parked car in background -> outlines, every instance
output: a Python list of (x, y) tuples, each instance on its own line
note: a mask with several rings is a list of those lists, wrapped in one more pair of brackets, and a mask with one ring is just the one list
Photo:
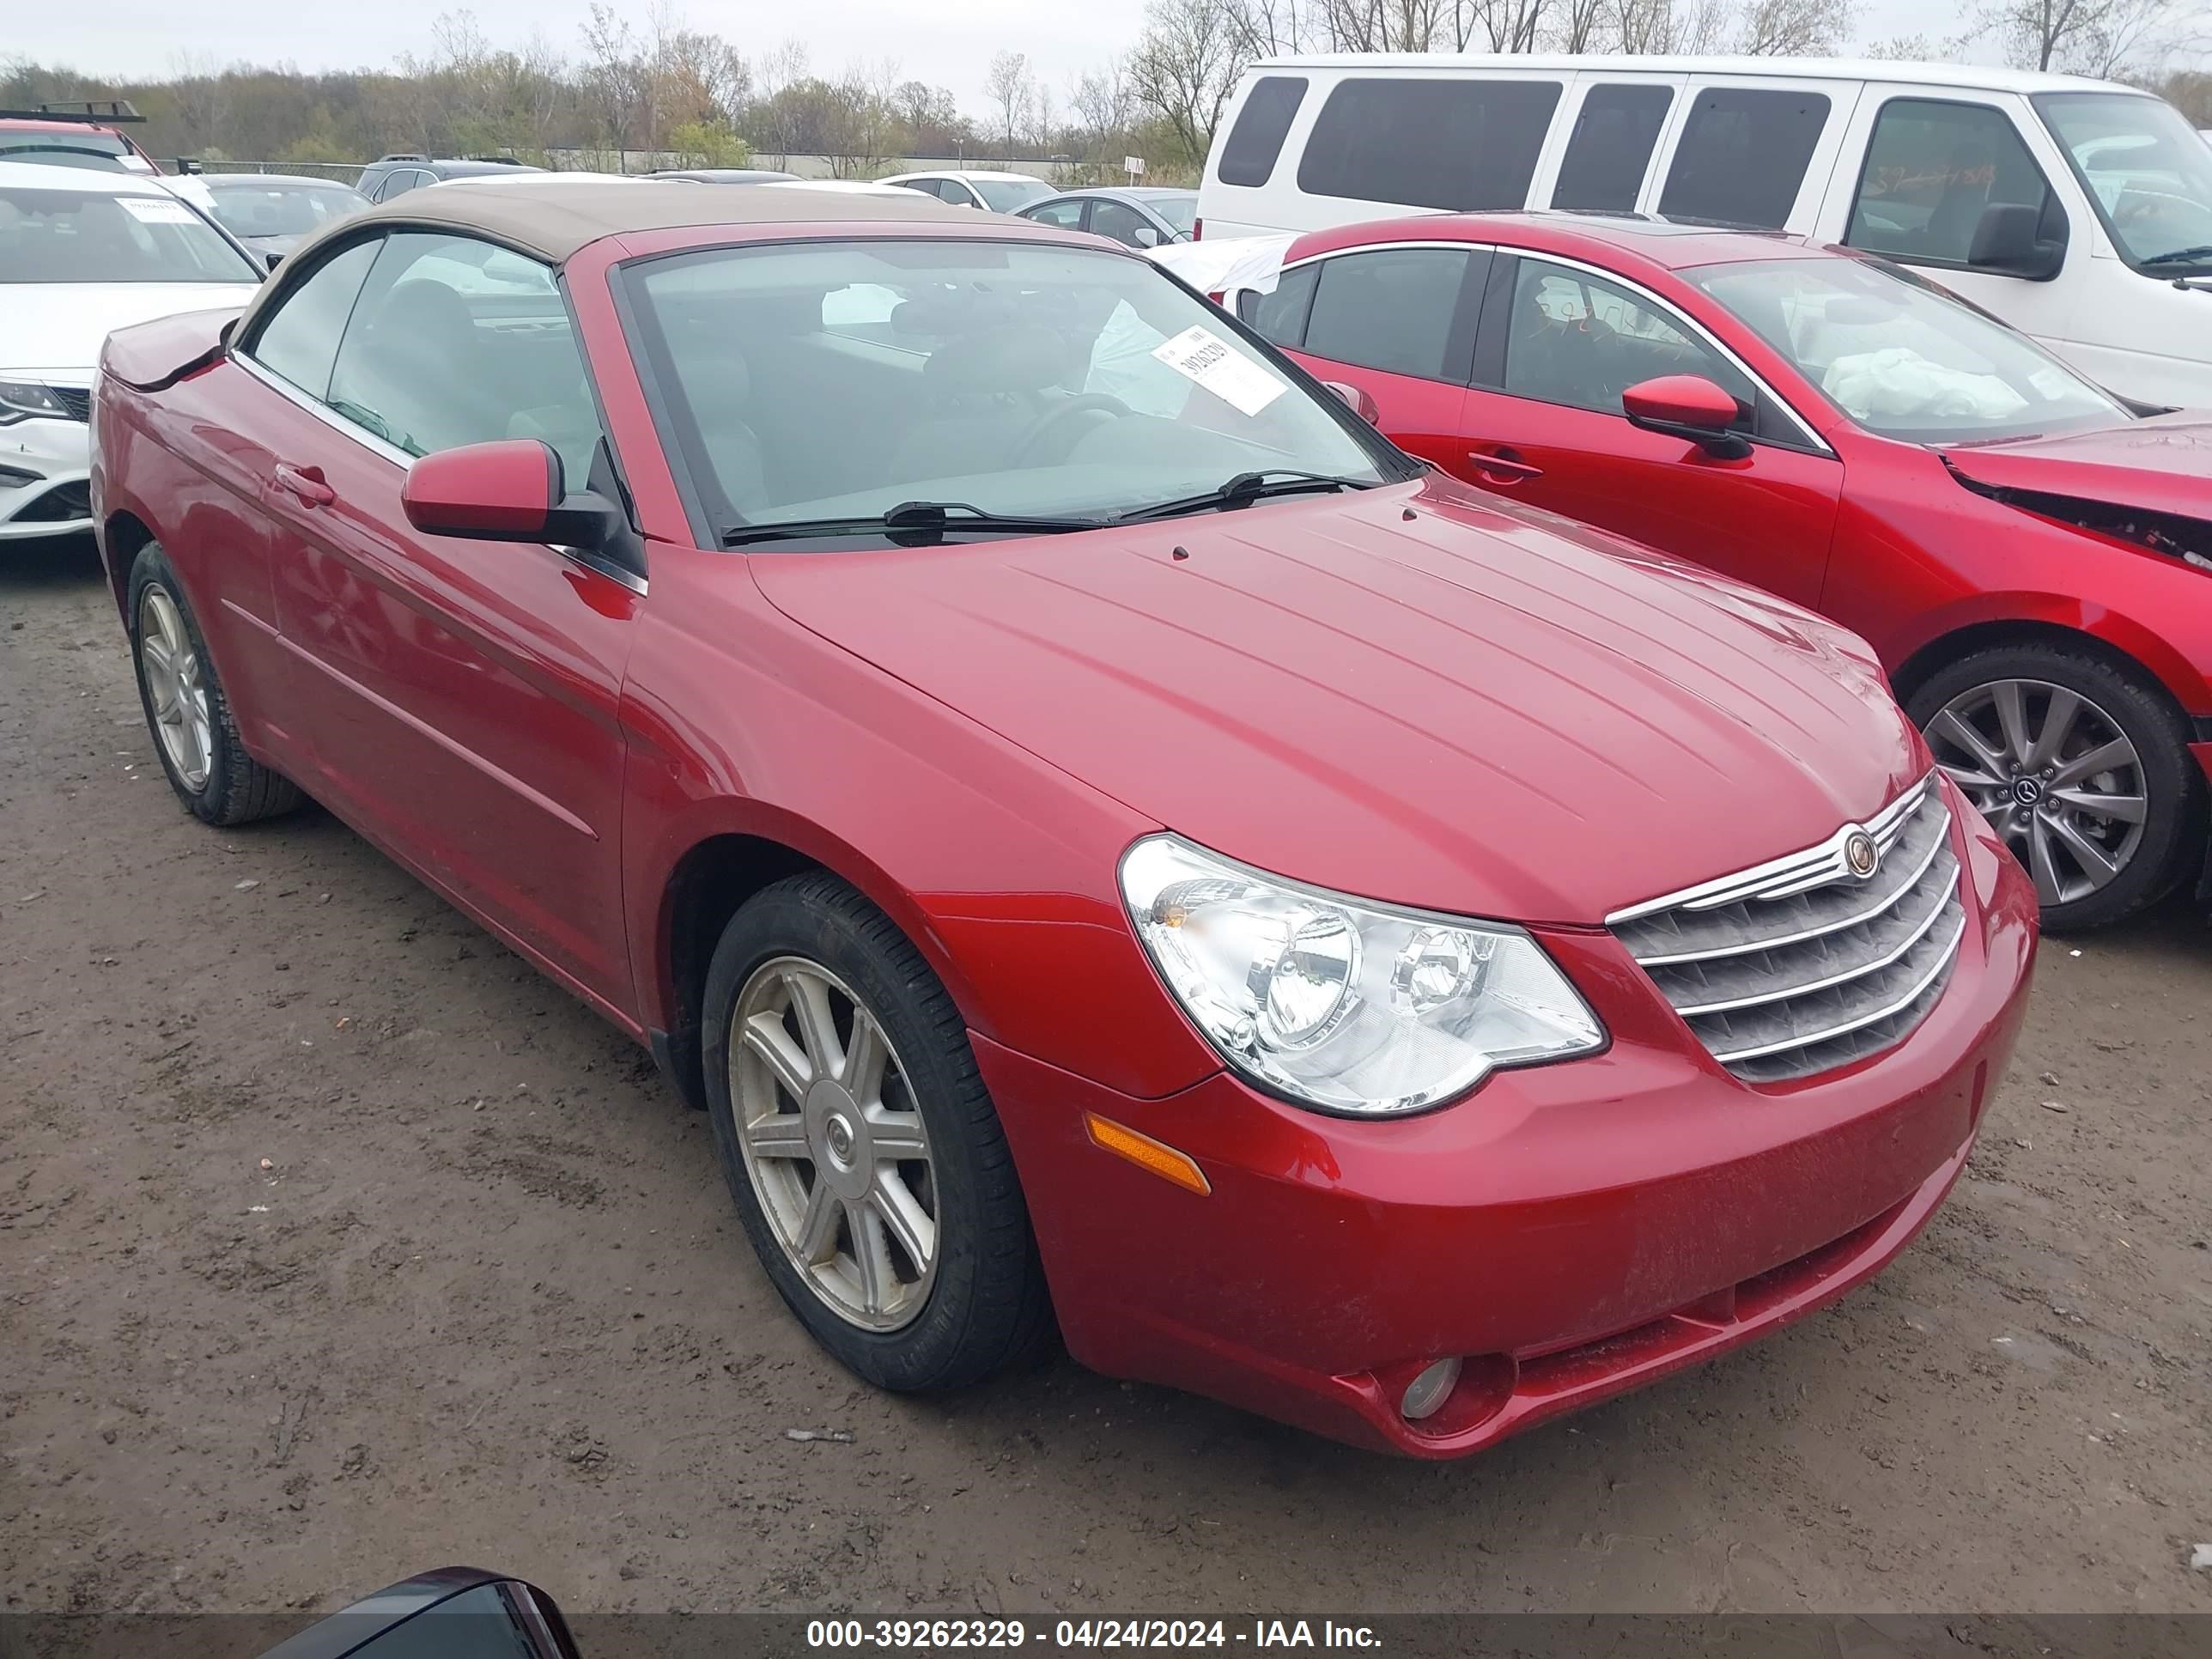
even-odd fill
[(935, 196), (953, 205), (1009, 214), (1054, 192), (1052, 185), (1031, 176), (1011, 172), (964, 169), (959, 170), (918, 172), (892, 175), (877, 181)]
[(1140, 250), (1190, 240), (1198, 193), (1193, 190), (1161, 187), (1096, 187), (1049, 196), (1020, 210), (1020, 216), (1062, 228), (1086, 230)]
[[(241, 318), (177, 319), (113, 336), (98, 388), (95, 511), (157, 754), (182, 803), (215, 825), (280, 812), (307, 790), (654, 1053), (710, 1121), (734, 1204), (770, 1282), (828, 1352), (880, 1387), (942, 1390), (991, 1373), (1056, 1322), (1077, 1358), (1409, 1455), (1451, 1456), (1759, 1336), (1875, 1273), (1924, 1224), (1962, 1169), (2021, 1021), (2037, 926), (2027, 879), (1887, 694), (1865, 644), (1796, 605), (1422, 470), (1263, 341), (1127, 249), (900, 192), (732, 189), (652, 184), (426, 190), (304, 244)], [(535, 290), (477, 296), (446, 279), (499, 254), (535, 267)], [(886, 323), (840, 320), (851, 290), (892, 296)]]
[(559, 1607), (544, 1591), (518, 1578), (467, 1567), (448, 1567), (414, 1575), (317, 1620), (259, 1655), (258, 1659), (581, 1659)]
[(1387, 435), (1450, 473), (1497, 493), (1628, 536), (1821, 611), (1872, 641), (1941, 763), (2032, 872), (2048, 925), (2073, 928), (2115, 921), (2207, 867), (2207, 770), (2212, 770), (2212, 414), (2142, 412), (2110, 396), (2027, 337), (1888, 262), (1781, 235), (1736, 234), (1621, 216), (1433, 216), (1317, 233), (1292, 244), (1274, 292), (1240, 302), (1257, 329), (1322, 376), (1366, 392)]
[(40, 165), (79, 166), (145, 173), (159, 173), (159, 165), (131, 140), (125, 128), (145, 121), (128, 100), (87, 100), (73, 103), (49, 102), (27, 110), (0, 110), (0, 161), (33, 161)]
[(1405, 212), (1536, 208), (1630, 212), (1789, 230), (1913, 264), (2050, 347), (2094, 380), (2133, 399), (2169, 406), (2212, 407), (2212, 155), (2172, 106), (2130, 86), (1967, 65), (1689, 58), (1358, 56), (1265, 61), (1248, 71), (1209, 158), (1200, 199), (1204, 236), (1310, 230)]
[(0, 160), (0, 543), (89, 530), (88, 415), (96, 362), (106, 335), (115, 327), (184, 311), (241, 305), (264, 274), (263, 264), (154, 177)]
[(365, 167), (356, 185), (370, 203), (381, 203), (406, 191), (445, 180), (476, 175), (511, 175), (543, 170), (511, 159), (497, 157), (432, 159), (416, 154), (388, 155)]
[(259, 253), (280, 256), (289, 252), (304, 236), (370, 205), (362, 193), (344, 184), (300, 175), (268, 173), (223, 173), (202, 175), (214, 217), (228, 230)]
[(661, 170), (647, 175), (655, 179), (678, 179), (715, 184), (796, 181), (798, 175), (785, 171), (750, 168), (693, 168)]

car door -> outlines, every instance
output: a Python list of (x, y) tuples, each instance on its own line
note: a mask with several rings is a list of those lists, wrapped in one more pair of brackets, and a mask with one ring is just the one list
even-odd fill
[(1140, 251), (1159, 246), (1165, 239), (1158, 228), (1141, 211), (1124, 202), (1108, 198), (1097, 198), (1092, 204), (1088, 227), (1092, 232)]
[[(297, 386), (267, 362), (276, 618), (298, 684), (309, 790), (601, 1004), (623, 1012), (635, 1006), (620, 906), (618, 832), (626, 753), (617, 709), (643, 575), (549, 546), (420, 536), (406, 523), (399, 493), (414, 456), (493, 438), (536, 437), (553, 447), (572, 489), (607, 465), (581, 350), (551, 270), (471, 237), (407, 231), (384, 237), (339, 334), (324, 385)], [(249, 359), (264, 356), (287, 307), (281, 301), (270, 325), (245, 345)]]
[(1459, 432), (1483, 280), (1492, 257), (1488, 249), (1445, 242), (1354, 249), (1287, 269), (1272, 295), (1246, 298), (1246, 319), (1259, 332), (1284, 347), (1321, 379), (1353, 385), (1375, 398), (1379, 428), (1407, 452), (1445, 466), (1465, 453)]
[[(1806, 424), (1697, 323), (1640, 287), (1577, 263), (1501, 252), (1491, 270), (1457, 453), (1436, 459), (1468, 481), (1651, 544), (1811, 606), (1820, 599), (1842, 483), (1842, 465)], [(1621, 392), (1641, 380), (1686, 373), (1712, 380), (1737, 398), (1748, 456), (1719, 459), (1692, 441), (1633, 427), (1622, 410)]]

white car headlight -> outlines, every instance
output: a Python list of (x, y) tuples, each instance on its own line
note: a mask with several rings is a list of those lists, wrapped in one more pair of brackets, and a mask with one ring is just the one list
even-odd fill
[(1255, 1081), (1302, 1104), (1352, 1116), (1419, 1111), (1465, 1093), (1496, 1067), (1588, 1054), (1605, 1046), (1603, 1027), (1536, 942), (1519, 930), (1382, 905), (1310, 888), (1231, 862), (1170, 834), (1140, 839), (1123, 857), (1119, 873), (1123, 896), (1139, 935), (1170, 991), (1224, 1060)]
[(0, 424), (33, 416), (62, 419), (70, 418), (65, 406), (50, 388), (37, 381), (0, 378)]

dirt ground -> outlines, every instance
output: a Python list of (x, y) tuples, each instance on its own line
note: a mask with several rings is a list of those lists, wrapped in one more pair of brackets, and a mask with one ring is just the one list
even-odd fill
[[(1103, 1380), (1064, 1358), (941, 1403), (897, 1401), (858, 1388), (799, 1334), (748, 1254), (699, 1117), (683, 1109), (628, 1043), (324, 814), (216, 833), (179, 812), (152, 757), (115, 617), (86, 547), (0, 555), (0, 1537), (7, 1611), (262, 1611), (331, 1606), (424, 1567), (467, 1561), (530, 1577), (574, 1611), (692, 1609), (1278, 1612), (1303, 1609), (2212, 1611), (2212, 1572), (2188, 1568), (2191, 1545), (2212, 1539), (2212, 932), (2183, 907), (2120, 933), (2045, 945), (2028, 1032), (1966, 1178), (1927, 1235), (1870, 1288), (1741, 1356), (1446, 1468), (1379, 1460), (1187, 1396)], [(790, 1428), (849, 1431), (851, 1443), (789, 1441)]]

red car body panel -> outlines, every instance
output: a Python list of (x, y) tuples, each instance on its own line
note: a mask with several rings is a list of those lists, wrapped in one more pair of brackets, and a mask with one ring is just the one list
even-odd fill
[[(217, 313), (117, 335), (97, 394), (94, 497), (119, 605), (139, 534), (160, 538), (205, 633), (247, 746), (623, 1029), (672, 1049), (696, 1036), (679, 969), (692, 875), (737, 845), (833, 870), (874, 901), (919, 948), (960, 1009), (1015, 1151), (1058, 1315), (1076, 1356), (1108, 1371), (1194, 1388), (1364, 1443), (1443, 1456), (1687, 1363), (1808, 1310), (1878, 1268), (1923, 1222), (1955, 1174), (2019, 1019), (2036, 923), (2025, 878), (1952, 793), (1969, 922), (1951, 984), (1918, 1031), (1887, 1052), (1793, 1085), (1751, 1086), (1711, 1060), (1601, 923), (1609, 909), (1814, 843), (1887, 802), (1929, 764), (1858, 641), (1783, 600), (1443, 479), (1051, 540), (799, 556), (696, 548), (608, 283), (623, 258), (761, 234), (708, 227), (593, 242), (565, 264), (570, 301), (647, 550), (645, 592), (541, 545), (418, 535), (401, 511), (402, 461), (307, 410), (221, 349)], [(1412, 1120), (1352, 1123), (1296, 1109), (1237, 1082), (1160, 984), (1123, 910), (1115, 871), (1132, 841), (1165, 826), (1284, 874), (1370, 896), (1532, 923), (1611, 1033), (1603, 1054), (1496, 1075), (1459, 1104)], [(1084, 1134), (1086, 1107), (1188, 1152), (1214, 1187), (1200, 1198), (1115, 1159)], [(1404, 1365), (1463, 1352), (1478, 1385), (1419, 1432), (1395, 1416)], [(964, 222), (931, 236), (1010, 234)]]
[[(1763, 339), (1679, 274), (1705, 265), (1761, 260), (1860, 257), (1782, 235), (1741, 232), (1647, 234), (1629, 224), (1573, 216), (1506, 213), (1437, 216), (1339, 228), (1298, 239), (1286, 262), (1370, 245), (1461, 240), (1581, 261), (1639, 284), (1704, 326), (1771, 386), (1833, 452), (1825, 456), (1761, 445), (1743, 462), (1717, 461), (1694, 445), (1632, 428), (1621, 416), (1467, 388), (1458, 434), (1467, 452), (1511, 453), (1540, 476), (1486, 475), (1471, 453), (1452, 454), (1431, 419), (1412, 433), (1428, 457), (1476, 486), (1618, 532), (1819, 609), (1870, 641), (1893, 674), (1905, 675), (1966, 629), (1992, 623), (2039, 623), (2085, 634), (2143, 664), (2191, 718), (2212, 720), (2212, 611), (2203, 572), (2169, 555), (2095, 533), (1967, 489), (1948, 468), (1981, 483), (2143, 507), (2212, 523), (2212, 422), (2201, 415), (2172, 415), (2093, 431), (1938, 449), (1887, 439), (1856, 426)], [(1385, 389), (1403, 378), (1302, 354), (1310, 371), (1372, 391), (1383, 407), (1382, 430), (1397, 435)], [(1462, 389), (1424, 382), (1432, 400), (1458, 396)]]

